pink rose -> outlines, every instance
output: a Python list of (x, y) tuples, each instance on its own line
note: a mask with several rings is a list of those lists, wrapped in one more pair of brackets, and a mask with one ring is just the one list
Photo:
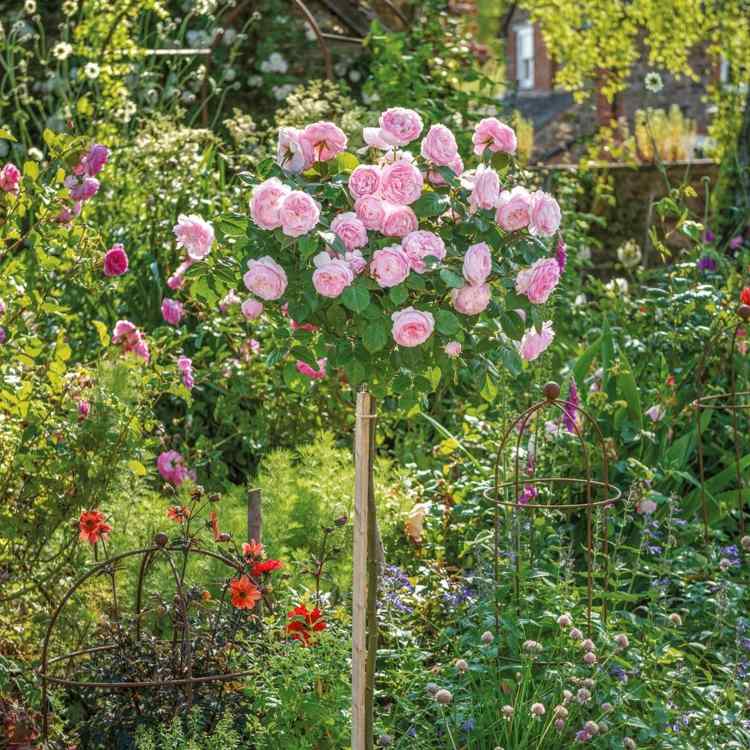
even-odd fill
[(529, 231), (532, 235), (551, 236), (556, 232), (560, 225), (561, 217), (561, 213), (559, 205), (553, 197), (542, 191), (536, 191), (530, 195), (531, 205), (531, 212), (529, 226)]
[(86, 201), (92, 198), (98, 192), (100, 185), (99, 181), (93, 177), (85, 177), (79, 180), (70, 175), (64, 179), (64, 185), (70, 189), (70, 196), (73, 201)]
[(385, 151), (392, 148), (391, 144), (384, 140), (381, 129), (378, 127), (365, 127), (363, 130), (363, 139), (366, 145), (370, 147)]
[[(429, 170), (427, 173), (427, 179), (433, 186), (440, 187), (444, 186), (448, 184), (440, 172), (433, 170)], [(464, 165), (460, 156), (457, 156), (453, 162), (447, 167), (458, 177), (460, 177), (464, 170)]]
[(408, 277), (410, 269), (409, 258), (401, 247), (397, 245), (393, 245), (374, 251), (370, 265), (370, 273), (381, 288), (387, 288), (395, 286), (401, 283)]
[(6, 163), (0, 170), (0, 190), (4, 191), (4, 192), (17, 194), (19, 191), (19, 185), (21, 177), (21, 171), (12, 163)]
[(124, 353), (131, 352), (148, 363), (150, 356), (147, 344), (142, 334), (132, 322), (125, 320), (118, 320), (113, 331), (112, 343), (121, 345)]
[(317, 371), (309, 365), (303, 361), (296, 361), (296, 368), (298, 372), (307, 377), (314, 380), (319, 380), (325, 378), (326, 374), (327, 358), (322, 358), (317, 361), (319, 369)]
[(330, 122), (320, 121), (307, 126), (302, 132), (300, 137), (303, 149), (309, 149), (313, 162), (320, 162), (327, 161), (333, 158), (339, 153), (345, 150), (347, 146), (347, 137), (339, 127)]
[(452, 304), (457, 311), (465, 315), (475, 315), (481, 313), (489, 304), (491, 297), (490, 285), (486, 284), (474, 285), (469, 284), (465, 285), (460, 288), (452, 290), (451, 295)]
[(262, 314), (264, 307), (262, 303), (253, 298), (249, 298), (241, 303), (241, 311), (246, 320), (255, 320)]
[(521, 340), (517, 345), (519, 353), (524, 360), (528, 361), (532, 361), (536, 359), (547, 349), (554, 339), (554, 333), (551, 321), (544, 321), (541, 332), (537, 332), (535, 328), (530, 329), (525, 332)]
[(350, 252), (345, 253), (344, 259), (349, 265), (354, 274), (357, 275), (363, 272), (367, 268), (367, 263), (360, 250), (355, 250)]
[(498, 200), (500, 191), (500, 183), (498, 175), (493, 169), (480, 165), (477, 169), (474, 178), (472, 192), (470, 198), (470, 204), (473, 209), (494, 209)]
[(173, 275), (168, 278), (167, 285), (169, 288), (174, 290), (179, 289), (184, 285), (184, 274), (193, 264), (193, 260), (187, 257), (178, 267)]
[(180, 453), (174, 450), (170, 450), (160, 454), (157, 459), (157, 468), (163, 479), (177, 487), (189, 478), (194, 478), (194, 473), (189, 470), (185, 464), (184, 459)]
[(127, 272), (129, 264), (127, 255), (122, 244), (117, 243), (113, 245), (105, 254), (103, 264), (103, 269), (104, 275), (110, 277), (122, 275)]
[(368, 230), (382, 231), (383, 223), (386, 213), (386, 205), (380, 198), (373, 196), (364, 196), (356, 200), (354, 208), (357, 216)]
[(456, 341), (452, 341), (444, 346), (444, 351), (448, 357), (453, 358), (459, 357), (462, 351), (462, 346), (460, 342)]
[(445, 126), (441, 124), (437, 124), (432, 126), (421, 143), (421, 153), (423, 157), (434, 164), (445, 166), (451, 165), (455, 160), (458, 155), (458, 147), (453, 133)]
[(401, 205), (409, 205), (420, 197), (423, 187), (423, 178), (419, 169), (407, 160), (401, 159), (383, 168), (381, 182), (382, 195), (389, 202)]
[(531, 218), (531, 197), (525, 188), (518, 186), (511, 191), (502, 191), (497, 201), (496, 208), (496, 220), (503, 230), (510, 232), (519, 230), (529, 225)]
[(393, 146), (403, 146), (418, 138), (422, 131), (423, 123), (418, 113), (411, 109), (397, 107), (389, 109), (382, 113), (379, 119), (380, 129), (380, 139)]
[(186, 389), (190, 390), (194, 387), (194, 382), (192, 364), (192, 360), (185, 356), (180, 356), (177, 361), (178, 369), (180, 371), (183, 384)]
[(316, 267), (312, 277), (313, 286), (320, 295), (331, 298), (338, 298), (343, 292), (354, 281), (354, 274), (346, 261), (332, 258), (325, 251), (315, 256), (314, 263)]
[(560, 275), (560, 268), (556, 258), (543, 258), (536, 261), (531, 267), (521, 270), (516, 277), (515, 287), (518, 294), (525, 294), (533, 304), (542, 304), (546, 302), (559, 281)]
[(487, 279), (491, 272), (492, 265), (491, 252), (489, 246), (483, 242), (470, 246), (465, 254), (463, 264), (463, 273), (464, 277), (469, 284), (476, 285), (482, 285)]
[(177, 246), (185, 248), (190, 259), (197, 261), (203, 260), (209, 253), (214, 240), (214, 231), (212, 225), (197, 215), (188, 215), (180, 214), (178, 218), (178, 222), (173, 229), (177, 242)]
[(399, 346), (410, 347), (418, 346), (425, 342), (434, 331), (434, 318), (431, 313), (417, 310), (411, 306), (400, 311), (393, 313), (391, 317), (393, 322), (392, 333), (394, 340)]
[(275, 300), (280, 298), (286, 290), (288, 281), (284, 269), (268, 255), (256, 260), (248, 260), (248, 270), (244, 275), (243, 280), (247, 289), (263, 300)]
[(472, 139), (475, 154), (481, 156), (488, 147), (493, 152), (515, 153), (517, 146), (516, 136), (512, 128), (495, 118), (484, 118), (476, 125)]
[[(85, 155), (81, 159), (78, 166), (81, 174), (85, 174), (90, 177), (95, 177), (101, 170), (108, 160), (110, 155), (109, 149), (103, 145), (99, 144), (93, 144)], [(76, 174), (80, 174), (75, 170)]]
[(310, 195), (302, 191), (296, 190), (290, 192), (282, 199), (279, 210), (282, 231), (286, 236), (297, 237), (307, 234), (317, 225), (320, 214), (319, 206)]
[(354, 212), (346, 212), (335, 217), (331, 223), (330, 228), (341, 240), (347, 250), (351, 251), (366, 245), (368, 241), (367, 230), (364, 224), (357, 216)]
[(161, 310), (162, 316), (165, 322), (170, 325), (175, 326), (179, 325), (184, 313), (183, 305), (179, 301), (168, 298), (166, 298), (162, 301)]
[(284, 185), (275, 176), (256, 186), (253, 190), (250, 202), (250, 211), (253, 222), (262, 229), (272, 230), (281, 227), (280, 210), (281, 200), (291, 192), (290, 188)]
[(411, 269), (418, 273), (424, 273), (427, 269), (424, 259), (428, 256), (432, 256), (441, 262), (445, 257), (446, 251), (443, 240), (437, 235), (429, 231), (417, 231), (411, 232), (403, 238), (401, 245), (409, 261)]
[(313, 159), (312, 147), (308, 141), (302, 138), (302, 131), (292, 127), (281, 127), (278, 134), (277, 155), (277, 163), (285, 170), (292, 173), (299, 173), (311, 166)]
[(384, 235), (390, 237), (403, 237), (410, 233), (418, 229), (418, 221), (416, 215), (410, 207), (406, 206), (390, 204), (386, 203), (384, 216), (381, 230)]
[(349, 191), (355, 201), (358, 199), (368, 195), (376, 195), (380, 191), (381, 177), (381, 168), (375, 165), (359, 165), (354, 169), (349, 178), (348, 183)]
[(54, 220), (62, 224), (69, 224), (76, 216), (80, 215), (82, 208), (82, 201), (78, 201), (69, 206), (64, 206)]

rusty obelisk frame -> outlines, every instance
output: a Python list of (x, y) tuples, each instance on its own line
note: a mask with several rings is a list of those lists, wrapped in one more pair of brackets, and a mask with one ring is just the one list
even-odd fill
[(377, 646), (376, 600), (377, 594), (377, 531), (375, 510), (373, 468), (375, 449), (375, 403), (366, 386), (362, 386), (357, 394), (355, 440), (355, 492), (353, 558), (352, 668), (352, 750), (371, 750), (373, 746), (374, 684), (375, 661)]

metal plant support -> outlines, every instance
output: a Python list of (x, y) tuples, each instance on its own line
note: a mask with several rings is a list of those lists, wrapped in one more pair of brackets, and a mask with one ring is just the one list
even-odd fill
[[(505, 507), (514, 510), (514, 527), (515, 585), (517, 601), (520, 596), (520, 536), (517, 525), (518, 511), (551, 510), (561, 512), (586, 510), (587, 615), (588, 630), (591, 631), (594, 587), (594, 510), (602, 509), (602, 544), (601, 553), (604, 559), (604, 571), (602, 587), (604, 594), (602, 610), (606, 620), (606, 594), (608, 586), (608, 540), (607, 509), (622, 498), (622, 492), (609, 482), (609, 464), (606, 445), (600, 427), (591, 414), (579, 405), (575, 408), (591, 426), (602, 457), (602, 480), (593, 479), (590, 453), (583, 436), (584, 428), (574, 421), (573, 428), (582, 448), (585, 477), (551, 476), (521, 478), (520, 459), (521, 442), (533, 418), (550, 407), (562, 415), (566, 414), (567, 402), (559, 399), (560, 385), (551, 381), (544, 386), (544, 400), (535, 403), (512, 421), (505, 431), (499, 444), (494, 467), (494, 577), (496, 586), (499, 579), (501, 509)], [(522, 484), (556, 487), (581, 487), (585, 494), (585, 502), (522, 502), (521, 497)], [(513, 478), (508, 480), (505, 462), (506, 454), (514, 431), (516, 431)], [(495, 598), (495, 624), (498, 637), (500, 621), (500, 602)], [(513, 500), (503, 499), (511, 489)]]
[(744, 482), (742, 474), (741, 453), (742, 439), (738, 424), (738, 412), (750, 410), (750, 390), (737, 390), (737, 376), (735, 364), (735, 355), (738, 351), (737, 342), (741, 332), (750, 322), (750, 306), (742, 304), (736, 312), (740, 320), (723, 330), (723, 334), (732, 333), (729, 354), (729, 392), (703, 395), (704, 378), (710, 357), (718, 348), (717, 344), (723, 339), (719, 336), (713, 337), (710, 344), (705, 348), (697, 369), (696, 380), (700, 396), (694, 401), (695, 406), (701, 505), (703, 519), (705, 543), (709, 542), (709, 515), (706, 486), (704, 438), (701, 416), (705, 410), (719, 410), (728, 412), (731, 416), (731, 424), (736, 482), (738, 525), (740, 538), (745, 535)]

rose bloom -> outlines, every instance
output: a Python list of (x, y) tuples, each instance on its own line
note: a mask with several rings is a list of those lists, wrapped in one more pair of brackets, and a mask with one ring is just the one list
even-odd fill
[(349, 192), (355, 201), (365, 196), (378, 194), (381, 182), (381, 167), (374, 165), (359, 165), (354, 169), (349, 178), (348, 183)]
[(418, 229), (418, 220), (411, 207), (391, 204), (386, 204), (382, 227), (382, 232), (385, 236), (401, 238)]
[(530, 362), (536, 359), (547, 349), (554, 339), (554, 332), (551, 321), (544, 321), (541, 332), (537, 332), (535, 328), (530, 329), (525, 332), (520, 342), (516, 343), (519, 353), (523, 359)]
[(409, 260), (411, 269), (418, 273), (424, 273), (427, 269), (424, 259), (428, 256), (433, 256), (436, 260), (441, 261), (445, 258), (446, 252), (445, 245), (442, 239), (433, 232), (417, 230), (409, 233), (402, 240), (401, 246)]
[(327, 362), (327, 358), (322, 358), (317, 361), (319, 369), (317, 371), (304, 361), (298, 360), (296, 363), (296, 368), (299, 373), (313, 380), (320, 380), (326, 377), (327, 368), (326, 370)]
[(310, 149), (313, 163), (327, 161), (333, 158), (339, 153), (345, 150), (347, 146), (347, 137), (341, 129), (332, 122), (320, 121), (307, 126), (302, 132), (300, 138), (304, 149)]
[(353, 211), (337, 215), (331, 222), (330, 229), (340, 238), (346, 249), (350, 251), (367, 245), (368, 240), (366, 227)]
[(262, 229), (271, 230), (281, 227), (281, 222), (279, 209), (282, 199), (292, 191), (275, 176), (266, 180), (254, 188), (250, 202), (250, 211), (253, 222)]
[(427, 160), (435, 164), (443, 166), (448, 166), (453, 163), (458, 155), (458, 147), (453, 133), (445, 126), (441, 124), (437, 124), (432, 126), (421, 143), (421, 154)]
[(499, 197), (500, 191), (500, 182), (497, 173), (491, 168), (480, 165), (477, 169), (473, 179), (472, 192), (470, 198), (470, 204), (473, 209), (491, 209), (495, 207)]
[(285, 170), (292, 173), (299, 173), (305, 170), (312, 164), (313, 158), (312, 148), (309, 141), (302, 138), (302, 131), (293, 127), (281, 127), (278, 134), (277, 157), (277, 163)]
[(465, 254), (463, 264), (463, 273), (464, 277), (469, 284), (478, 285), (484, 284), (491, 272), (492, 265), (491, 252), (489, 247), (484, 241), (483, 242), (470, 246)]
[(6, 163), (0, 170), (0, 190), (5, 191), (3, 192), (17, 194), (19, 190), (19, 185), (21, 177), (21, 171), (12, 163)]
[(444, 352), (451, 358), (455, 358), (459, 357), (462, 351), (462, 346), (460, 342), (456, 341), (452, 341), (444, 346)]
[(515, 287), (517, 294), (525, 294), (533, 304), (542, 304), (546, 302), (559, 281), (560, 275), (559, 263), (553, 258), (543, 258), (536, 261), (531, 267), (521, 270), (516, 277)]
[(392, 335), (398, 346), (413, 347), (423, 344), (434, 331), (434, 317), (430, 312), (416, 310), (412, 306), (392, 314)]
[(112, 343), (121, 345), (124, 353), (131, 352), (148, 363), (150, 356), (147, 344), (142, 334), (132, 322), (125, 320), (119, 320), (115, 325), (112, 338)]
[(381, 186), (383, 198), (392, 203), (402, 205), (409, 205), (420, 197), (423, 187), (423, 178), (419, 169), (407, 160), (400, 159), (382, 169)]
[(127, 272), (129, 266), (128, 257), (122, 244), (116, 243), (105, 253), (104, 260), (104, 275), (109, 277), (120, 276)]
[(349, 265), (354, 274), (357, 275), (363, 272), (367, 266), (367, 262), (359, 249), (349, 252), (345, 253), (344, 259)]
[(253, 584), (248, 576), (244, 575), (237, 579), (232, 580), (230, 584), (232, 606), (238, 609), (245, 609), (249, 610), (254, 608), (256, 604), (261, 598), (261, 593), (257, 587)]
[(517, 146), (517, 140), (513, 129), (496, 118), (490, 117), (482, 120), (476, 125), (472, 139), (475, 154), (481, 156), (488, 147), (493, 152), (515, 153)]
[(262, 314), (264, 307), (262, 303), (253, 298), (249, 298), (241, 303), (241, 311), (246, 320), (255, 320)]
[(191, 358), (184, 356), (180, 356), (177, 361), (178, 370), (180, 371), (182, 382), (186, 389), (192, 390), (194, 383), (192, 364)]
[(309, 646), (314, 633), (325, 630), (327, 626), (323, 619), (321, 611), (316, 607), (310, 611), (304, 604), (300, 604), (288, 613), (287, 633), (291, 636), (292, 639), (300, 641), (305, 646)]
[(320, 295), (331, 298), (338, 298), (343, 292), (354, 281), (354, 274), (349, 265), (345, 260), (331, 258), (328, 253), (324, 252), (317, 255), (314, 260), (316, 268), (312, 277), (313, 286)]
[(283, 268), (268, 255), (256, 260), (252, 259), (248, 261), (248, 270), (243, 277), (246, 288), (255, 295), (266, 301), (279, 299), (285, 293), (288, 283), (287, 276)]
[(511, 191), (501, 191), (496, 204), (496, 220), (503, 230), (510, 232), (519, 230), (528, 226), (531, 220), (531, 214), (532, 206), (531, 197), (525, 188), (518, 186)]
[(561, 217), (561, 213), (559, 205), (553, 197), (542, 191), (536, 191), (530, 195), (531, 205), (531, 212), (529, 226), (529, 232), (534, 235), (546, 236), (547, 237), (551, 236), (556, 232), (560, 225)]
[(457, 289), (453, 289), (451, 293), (452, 304), (457, 311), (465, 315), (475, 315), (480, 313), (487, 308), (491, 299), (491, 289), (487, 283), (478, 285), (467, 284)]
[(401, 283), (408, 277), (410, 269), (410, 260), (400, 245), (393, 245), (375, 251), (370, 262), (370, 273), (381, 288), (387, 288), (395, 286)]
[(214, 231), (212, 225), (197, 215), (187, 215), (181, 214), (178, 218), (178, 223), (174, 226), (173, 230), (177, 240), (177, 246), (185, 248), (189, 257), (194, 261), (203, 260), (209, 253), (214, 240)]
[[(110, 155), (110, 151), (106, 146), (99, 144), (93, 144), (85, 155), (81, 159), (74, 172), (77, 174), (85, 174), (90, 177), (95, 177), (101, 170), (107, 162)], [(80, 172), (76, 171), (80, 168)]]
[(79, 518), (79, 540), (86, 541), (93, 545), (97, 544), (100, 540), (107, 541), (109, 532), (113, 529), (110, 525), (106, 523), (104, 515), (98, 510), (82, 512)]
[(100, 185), (99, 181), (95, 178), (91, 177), (86, 177), (79, 181), (74, 176), (68, 176), (63, 183), (70, 189), (70, 196), (73, 201), (86, 201), (92, 198), (98, 192)]
[(369, 146), (381, 150), (388, 150), (392, 148), (392, 144), (388, 143), (383, 137), (381, 128), (377, 127), (365, 127), (363, 130), (363, 141)]
[(423, 122), (418, 113), (411, 109), (396, 107), (384, 111), (379, 118), (380, 132), (381, 139), (392, 146), (404, 146), (419, 137), (423, 128)]
[(163, 479), (176, 487), (178, 487), (186, 480), (195, 476), (185, 465), (183, 456), (178, 452), (174, 450), (170, 450), (161, 453), (157, 459), (157, 468)]
[[(440, 187), (446, 186), (448, 184), (440, 172), (430, 168), (427, 173), (427, 179), (433, 186)], [(456, 156), (455, 160), (447, 167), (458, 177), (460, 177), (464, 170), (464, 165), (460, 156)]]
[(379, 197), (373, 196), (364, 196), (357, 199), (354, 206), (357, 217), (361, 220), (367, 229), (377, 231), (382, 231), (383, 223), (386, 213), (387, 206)]
[(162, 300), (161, 310), (162, 316), (165, 322), (170, 325), (174, 326), (178, 326), (183, 316), (184, 310), (181, 302), (168, 298)]
[(307, 234), (317, 225), (320, 214), (320, 208), (314, 199), (304, 191), (295, 190), (290, 192), (282, 199), (279, 210), (282, 231), (286, 236), (297, 237)]

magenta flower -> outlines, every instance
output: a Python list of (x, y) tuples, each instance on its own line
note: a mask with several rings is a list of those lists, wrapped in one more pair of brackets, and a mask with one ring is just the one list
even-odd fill
[(575, 381), (573, 378), (570, 384), (568, 395), (563, 412), (563, 423), (567, 431), (572, 433), (576, 431), (577, 410), (580, 402)]
[(124, 353), (131, 352), (148, 364), (150, 356), (148, 346), (143, 335), (132, 322), (125, 320), (119, 320), (116, 324), (113, 332), (112, 343), (121, 345)]
[(558, 241), (555, 255), (561, 274), (564, 272), (566, 266), (567, 260), (567, 248), (564, 241), (561, 237)]
[(183, 456), (178, 452), (174, 450), (169, 450), (160, 454), (157, 459), (157, 468), (163, 479), (178, 488), (187, 479), (195, 479), (195, 473), (186, 467)]
[(161, 311), (164, 321), (168, 324), (174, 326), (179, 325), (184, 313), (184, 309), (181, 302), (168, 298), (164, 298), (161, 307)]
[(116, 243), (107, 252), (104, 257), (104, 276), (113, 277), (122, 275), (128, 271), (129, 264), (128, 257), (122, 244)]
[(92, 198), (98, 192), (100, 185), (99, 181), (93, 177), (85, 177), (79, 180), (73, 176), (68, 176), (64, 182), (65, 186), (69, 188), (70, 192), (70, 196), (73, 201), (79, 201), (84, 202)]
[(728, 244), (731, 250), (736, 250), (743, 245), (744, 239), (742, 235), (737, 235), (730, 240)]
[(326, 373), (327, 358), (322, 358), (318, 360), (319, 370), (316, 370), (303, 361), (297, 361), (296, 366), (297, 371), (309, 378), (315, 380), (325, 379)]
[(0, 190), (4, 191), (4, 192), (17, 194), (19, 191), (19, 185), (21, 177), (21, 173), (17, 167), (11, 163), (6, 163), (0, 170)]
[(90, 411), (90, 405), (89, 401), (85, 399), (81, 399), (78, 403), (77, 410), (78, 410), (79, 420), (83, 421), (88, 418)]
[(2, 345), (6, 342), (7, 338), (7, 334), (5, 329), (1, 326), (0, 327), (0, 345)]
[(110, 153), (108, 148), (100, 144), (93, 144), (85, 155), (81, 159), (79, 163), (74, 169), (74, 173), (80, 176), (84, 174), (90, 177), (95, 177), (101, 170), (108, 160)]
[(192, 364), (192, 360), (185, 356), (180, 356), (177, 361), (178, 368), (181, 374), (182, 381), (185, 387), (189, 390), (193, 389), (194, 383)]

